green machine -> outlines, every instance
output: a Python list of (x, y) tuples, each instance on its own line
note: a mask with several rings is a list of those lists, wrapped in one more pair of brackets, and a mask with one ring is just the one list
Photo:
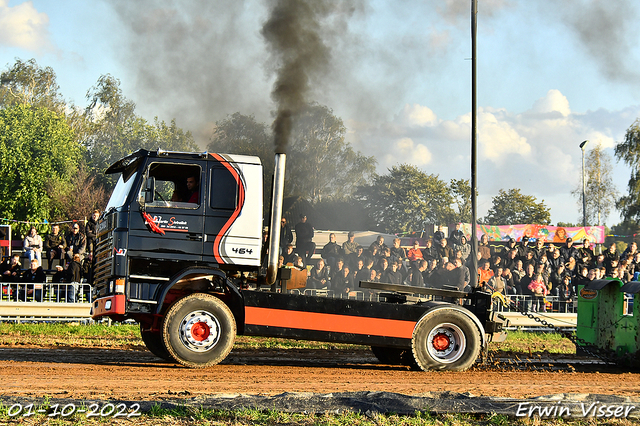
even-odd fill
[[(640, 352), (640, 344), (638, 337), (640, 310), (640, 300), (637, 300), (640, 289), (640, 282), (630, 282), (625, 284), (619, 279), (610, 278), (599, 280), (595, 280), (583, 285), (578, 286), (577, 321), (577, 337), (582, 340), (601, 349), (614, 352), (619, 356), (623, 356), (627, 354), (634, 355)], [(633, 294), (633, 308), (631, 308), (624, 293)], [(578, 354), (581, 348), (577, 347)]]

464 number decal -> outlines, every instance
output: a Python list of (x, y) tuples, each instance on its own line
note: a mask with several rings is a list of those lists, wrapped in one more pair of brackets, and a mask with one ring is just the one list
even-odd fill
[(235, 253), (240, 255), (249, 254), (249, 255), (253, 253), (253, 249), (249, 248), (237, 248), (235, 247), (231, 250)]

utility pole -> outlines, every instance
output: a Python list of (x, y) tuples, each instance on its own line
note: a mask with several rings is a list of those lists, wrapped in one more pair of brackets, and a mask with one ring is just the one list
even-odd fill
[(477, 120), (476, 85), (476, 43), (477, 21), (477, 0), (472, 0), (471, 5), (471, 29), (472, 51), (472, 80), (471, 131), (472, 146), (471, 147), (471, 210), (472, 222), (471, 229), (472, 267), (470, 273), (470, 283), (471, 287), (477, 287), (478, 269), (477, 256), (478, 244), (476, 228), (477, 228), (477, 202), (476, 198), (477, 188)]
[(586, 210), (586, 195), (585, 172), (585, 147), (588, 143), (588, 140), (584, 140), (579, 146), (582, 151), (582, 187), (583, 221), (583, 227), (587, 227)]

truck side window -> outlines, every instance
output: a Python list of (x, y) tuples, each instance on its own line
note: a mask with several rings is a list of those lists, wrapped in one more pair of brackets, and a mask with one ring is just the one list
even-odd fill
[[(196, 165), (177, 164), (167, 163), (152, 163), (149, 167), (148, 172), (148, 176), (155, 178), (155, 192), (152, 203), (146, 203), (146, 207), (158, 207), (181, 208), (193, 209), (199, 206), (200, 183), (199, 178), (201, 174), (201, 168)], [(146, 186), (146, 181), (141, 188), (139, 197), (140, 203), (144, 203), (144, 190)]]
[(234, 210), (237, 206), (238, 190), (238, 184), (232, 174), (225, 168), (214, 168), (211, 169), (211, 185), (210, 204), (211, 208), (216, 209)]

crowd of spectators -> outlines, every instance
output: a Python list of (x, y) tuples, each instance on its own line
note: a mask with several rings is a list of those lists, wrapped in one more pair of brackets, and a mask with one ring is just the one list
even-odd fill
[[(6, 283), (20, 283), (13, 286), (3, 286), (4, 296), (13, 300), (23, 301), (32, 298), (36, 301), (43, 301), (43, 288), (40, 284), (47, 282), (47, 274), (51, 274), (51, 282), (57, 284), (67, 284), (56, 286), (56, 300), (77, 301), (79, 296), (78, 289), (81, 282), (91, 284), (94, 264), (94, 254), (97, 220), (101, 212), (95, 210), (86, 223), (78, 222), (73, 222), (66, 233), (62, 232), (60, 224), (55, 223), (51, 225), (51, 231), (43, 238), (38, 233), (36, 227), (32, 226), (23, 241), (22, 253), (15, 253), (0, 263), (0, 281)], [(27, 257), (29, 267), (23, 271), (22, 262), (22, 256)], [(42, 268), (43, 251), (47, 261), (47, 269)]]
[[(625, 282), (636, 278), (640, 273), (640, 253), (634, 241), (621, 255), (617, 251), (615, 243), (611, 244), (604, 253), (596, 255), (589, 240), (585, 239), (578, 245), (570, 237), (563, 243), (550, 244), (543, 239), (531, 240), (525, 236), (518, 242), (511, 238), (504, 246), (490, 245), (487, 236), (483, 235), (478, 242), (477, 259), (478, 273), (477, 286), (492, 293), (497, 292), (507, 296), (518, 295), (525, 296), (526, 309), (543, 312), (548, 304), (546, 296), (554, 296), (558, 303), (557, 309), (564, 311), (572, 309), (578, 286), (591, 280), (609, 277), (618, 278)], [(441, 226), (422, 246), (419, 240), (414, 240), (408, 250), (401, 246), (401, 240), (396, 237), (388, 247), (383, 236), (379, 236), (368, 248), (355, 242), (355, 233), (349, 232), (347, 241), (341, 246), (337, 244), (335, 234), (329, 234), (330, 241), (320, 250), (321, 260), (310, 266), (307, 289), (328, 289), (340, 294), (356, 290), (359, 281), (368, 281), (465, 291), (471, 291), (471, 246), (458, 224), (447, 238)], [(308, 251), (301, 257), (293, 244), (293, 236), (283, 225), (282, 234), (284, 241), (281, 263), (295, 265), (301, 268), (309, 263)]]

